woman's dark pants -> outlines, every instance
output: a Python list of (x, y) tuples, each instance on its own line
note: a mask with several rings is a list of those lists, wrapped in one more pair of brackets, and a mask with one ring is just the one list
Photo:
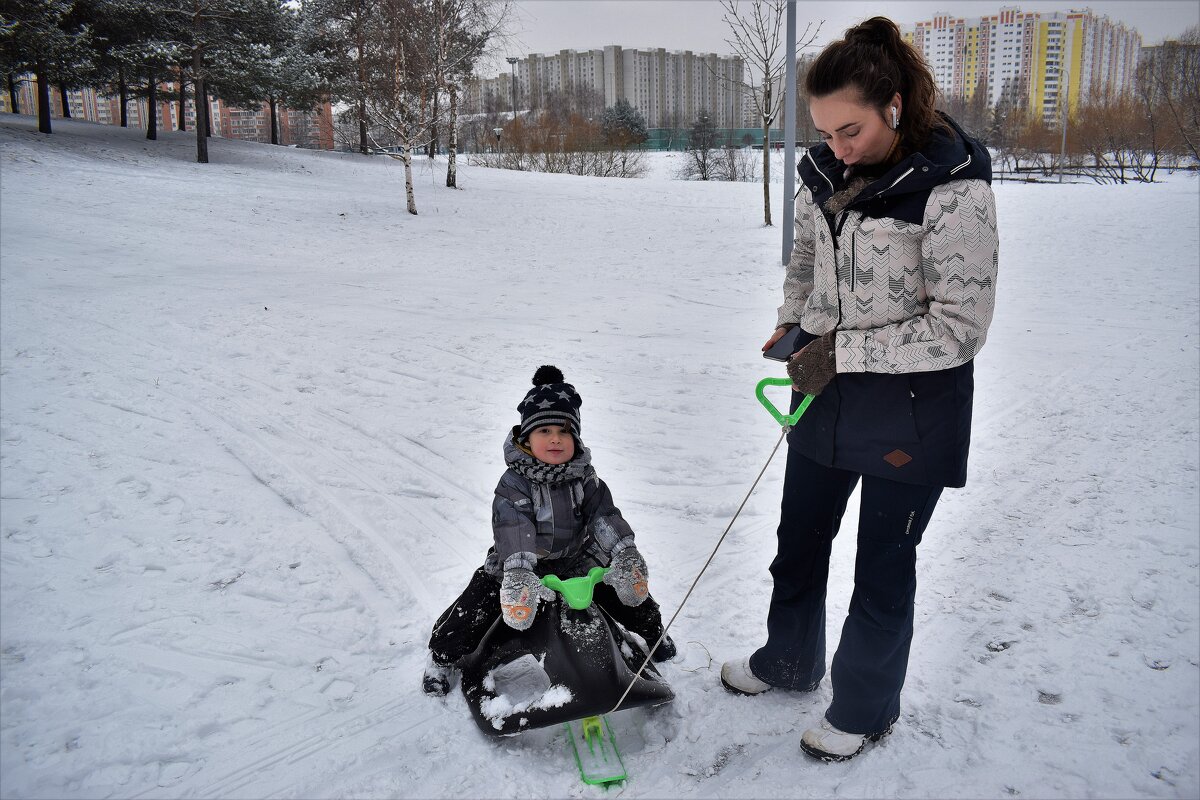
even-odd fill
[(900, 692), (904, 683), (912, 635), (916, 581), (915, 565), (916, 549), (942, 491), (941, 487), (916, 486), (822, 466), (789, 449), (778, 537), (778, 552), (770, 568), (774, 583), (767, 623), (768, 642), (751, 656), (750, 669), (760, 679), (775, 686), (801, 690), (813, 690), (825, 673), (825, 603), (831, 549), (849, 498), (861, 478), (862, 485), (854, 585), (848, 613), (832, 663), (833, 700), (825, 716), (833, 726), (850, 733), (871, 734), (885, 732), (898, 717)]

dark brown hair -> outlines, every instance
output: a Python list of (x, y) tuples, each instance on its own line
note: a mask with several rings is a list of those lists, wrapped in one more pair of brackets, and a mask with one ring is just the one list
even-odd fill
[(897, 91), (901, 95), (903, 106), (900, 120), (901, 148), (908, 152), (919, 150), (927, 143), (934, 128), (949, 129), (934, 110), (937, 90), (933, 77), (921, 53), (905, 41), (895, 23), (886, 17), (876, 16), (848, 29), (843, 38), (828, 44), (811, 65), (805, 80), (805, 90), (809, 97), (824, 97), (847, 87), (855, 87), (865, 104), (885, 111)]

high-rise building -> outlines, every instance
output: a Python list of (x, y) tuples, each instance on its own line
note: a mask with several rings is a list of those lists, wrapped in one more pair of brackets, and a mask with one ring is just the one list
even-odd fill
[(1141, 46), (1141, 36), (1136, 31), (1087, 9), (1064, 12), (1024, 12), (1014, 6), (1005, 6), (995, 14), (971, 19), (946, 13), (936, 14), (932, 19), (901, 27), (906, 40), (923, 53), (943, 94), (970, 99), (985, 91), (989, 105), (1007, 96), (1041, 112), (1047, 122), (1057, 121), (1061, 114), (1060, 100), (1065, 93), (1069, 109), (1093, 99), (1112, 97), (1131, 90)]
[[(708, 110), (716, 127), (743, 127), (754, 124), (749, 118), (744, 64), (741, 57), (667, 50), (663, 48), (633, 49), (614, 45), (583, 51), (563, 50), (554, 55), (531, 54), (515, 62), (517, 110), (544, 108), (552, 92), (590, 91), (606, 107), (624, 99), (643, 114), (649, 128), (690, 126), (701, 109)], [(508, 111), (512, 106), (512, 73), (504, 73), (497, 77), (481, 79), (465, 87), (460, 114), (479, 114), (491, 110)]]

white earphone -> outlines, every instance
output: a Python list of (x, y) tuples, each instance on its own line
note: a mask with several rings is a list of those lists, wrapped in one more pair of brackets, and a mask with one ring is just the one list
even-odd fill
[(892, 122), (892, 126), (894, 130), (898, 128), (898, 112), (897, 107), (893, 106), (891, 108)]

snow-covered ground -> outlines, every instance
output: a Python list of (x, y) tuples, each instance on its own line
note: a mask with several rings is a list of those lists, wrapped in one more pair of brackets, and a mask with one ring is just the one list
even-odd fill
[[(1197, 180), (1176, 174), (1153, 186), (998, 185), (1001, 264), (997, 319), (979, 359), (969, 487), (946, 493), (920, 548), (917, 627), (901, 719), (892, 735), (846, 765), (822, 765), (799, 753), (799, 734), (823, 713), (830, 691), (737, 698), (719, 688), (718, 665), (762, 642), (783, 462), (777, 458), (673, 627), (681, 655), (663, 668), (678, 697), (668, 708), (614, 714), (632, 780), (610, 792), (581, 785), (557, 730), (491, 742), (472, 725), (462, 694), (432, 700), (418, 689), (429, 626), (478, 564), (490, 540), (490, 494), (503, 468), (500, 445), (536, 366), (555, 362), (583, 395), (584, 437), (650, 562), (652, 592), (673, 613), (775, 442), (779, 430), (752, 397), (757, 379), (782, 373), (757, 350), (771, 329), (781, 281), (779, 228), (761, 228), (761, 186), (648, 179), (624, 181), (461, 168), (459, 192), (444, 187), (443, 166), (418, 159), (417, 218), (405, 214), (399, 162), (212, 139), (212, 164), (196, 165), (190, 133), (146, 142), (139, 132), (57, 120), (49, 138), (28, 118), (7, 117), (0, 125), (0, 794), (6, 797), (1194, 797), (1200, 794), (1200, 435), (1200, 277)], [(828, 609), (831, 650), (850, 595), (855, 515), (836, 544)]]

